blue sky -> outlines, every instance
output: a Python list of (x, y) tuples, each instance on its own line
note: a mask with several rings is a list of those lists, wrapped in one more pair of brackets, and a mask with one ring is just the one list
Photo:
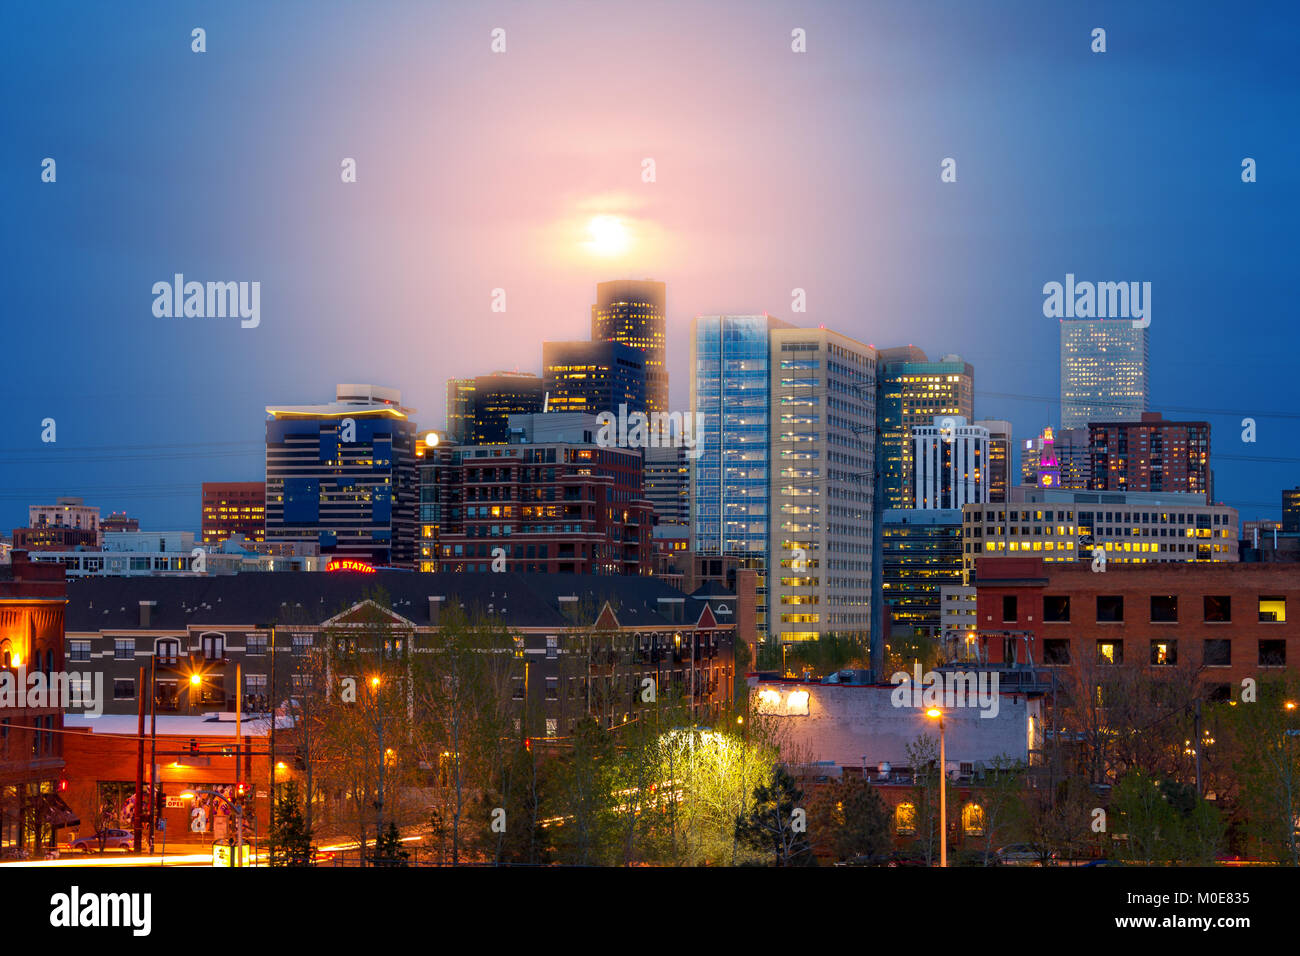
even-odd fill
[[(910, 343), (975, 364), (977, 416), (1010, 419), (1021, 439), (1058, 419), (1057, 321), (1042, 316), (1042, 284), (1065, 277), (1152, 282), (1152, 409), (1212, 423), (1217, 496), (1250, 517), (1277, 517), (1280, 488), (1300, 484), (1291, 383), (1298, 94), (1292, 42), (1300, 16), (1292, 6), (1173, 3), (641, 3), (183, 3), (7, 5), (1, 16), (7, 124), (3, 150), (6, 408), (0, 439), (0, 529), (25, 524), (27, 505), (71, 493), (160, 530), (197, 527), (201, 481), (261, 478), (264, 405), (326, 400), (340, 380), (399, 386), (423, 425), (442, 426), (444, 379), (505, 368), (538, 371), (542, 339), (585, 338), (596, 281), (648, 275), (668, 282), (669, 367), (674, 405), (688, 402), (688, 324), (695, 313), (766, 311), (801, 324), (823, 324), (880, 347)], [(178, 272), (198, 281), (260, 281), (261, 325), (242, 330), (237, 320), (155, 318), (151, 286)], [(620, 216), (632, 236), (625, 254), (601, 257), (581, 246), (592, 215)], [(791, 314), (791, 289), (806, 289), (808, 313)], [(1258, 183), (1241, 183), (1242, 158), (1258, 161)], [(357, 183), (340, 182), (342, 158), (357, 159)], [(957, 183), (939, 182), (944, 157), (957, 159)], [(1258, 421), (1258, 442), (1240, 441), (1244, 415)], [(192, 28), (206, 29), (207, 53), (191, 53)], [(42, 419), (56, 419), (57, 443), (41, 443)], [(807, 30), (807, 53), (790, 51), (793, 28)], [(507, 289), (507, 312), (491, 312), (492, 289)], [(43, 158), (57, 160), (57, 182), (41, 182)], [(491, 53), (491, 30), (506, 30), (506, 53)], [(1106, 53), (1090, 51), (1093, 28), (1106, 29)], [(643, 159), (655, 159), (656, 182), (641, 181)]]

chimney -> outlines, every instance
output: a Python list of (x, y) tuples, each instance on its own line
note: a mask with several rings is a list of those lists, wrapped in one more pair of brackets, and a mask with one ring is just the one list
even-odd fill
[(139, 604), (139, 625), (142, 629), (151, 627), (151, 616), (152, 608), (156, 605), (157, 601), (148, 601), (142, 600), (138, 602)]
[(429, 622), (431, 626), (438, 626), (440, 622), (440, 611), (441, 603), (445, 600), (445, 596), (428, 596), (428, 602)]

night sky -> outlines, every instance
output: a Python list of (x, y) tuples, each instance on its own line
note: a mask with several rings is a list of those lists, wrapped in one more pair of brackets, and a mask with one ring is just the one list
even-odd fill
[[(1217, 496), (1249, 518), (1279, 516), (1279, 489), (1300, 484), (1295, 445), (1294, 265), (1300, 106), (1293, 44), (1300, 16), (1292, 4), (864, 2), (841, 3), (656, 2), (76, 4), (7, 4), (1, 16), (5, 99), (3, 166), (6, 409), (0, 439), (0, 529), (26, 524), (26, 507), (68, 493), (141, 518), (144, 529), (197, 529), (201, 481), (261, 479), (266, 404), (329, 401), (337, 381), (398, 386), (422, 425), (442, 427), (445, 378), (505, 368), (539, 372), (542, 339), (586, 338), (596, 281), (650, 276), (667, 282), (673, 407), (688, 402), (688, 329), (693, 314), (767, 312), (798, 324), (825, 325), (879, 347), (915, 343), (935, 358), (955, 351), (976, 366), (976, 417), (1011, 419), (1021, 440), (1058, 421), (1058, 323), (1042, 314), (1046, 281), (1151, 281), (1152, 410), (1212, 423)], [(195, 281), (260, 281), (261, 325), (245, 330), (235, 318), (155, 318), (151, 288), (178, 272)], [(619, 255), (583, 244), (592, 216), (618, 217), (631, 239)], [(1241, 442), (1243, 416), (1257, 419), (1258, 442)], [(956, 159), (957, 183), (940, 182), (940, 162)], [(1256, 159), (1258, 182), (1242, 183), (1242, 158)], [(806, 289), (807, 313), (791, 313), (792, 289)], [(357, 183), (341, 183), (341, 161), (356, 159)], [(791, 52), (792, 29), (806, 30), (807, 53)], [(57, 442), (41, 442), (42, 419), (56, 419)], [(206, 53), (191, 52), (193, 28), (206, 29)], [(1091, 52), (1093, 28), (1106, 29), (1106, 53)], [(41, 182), (43, 158), (56, 160), (57, 182)], [(506, 289), (507, 312), (490, 310), (495, 288)], [(491, 52), (495, 27), (505, 29), (506, 53)], [(643, 159), (654, 159), (656, 181), (642, 182)]]

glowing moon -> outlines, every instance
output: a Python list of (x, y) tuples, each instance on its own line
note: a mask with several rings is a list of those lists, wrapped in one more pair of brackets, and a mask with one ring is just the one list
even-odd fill
[(592, 218), (587, 225), (588, 240), (584, 244), (591, 253), (603, 256), (616, 256), (625, 252), (629, 246), (630, 238), (627, 228), (617, 216), (601, 215)]

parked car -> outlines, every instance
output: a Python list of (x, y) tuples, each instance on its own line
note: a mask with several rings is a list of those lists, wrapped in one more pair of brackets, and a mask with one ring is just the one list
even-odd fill
[[(1044, 855), (1042, 848), (1034, 844), (1025, 843), (1009, 844), (996, 850), (998, 862), (1004, 864), (1022, 864), (1039, 863), (1043, 861)], [(1058, 853), (1052, 851), (1046, 854), (1047, 859), (1053, 861), (1058, 860)]]
[(71, 841), (68, 847), (70, 851), (91, 852), (100, 852), (102, 835), (104, 850), (120, 850), (128, 852), (134, 850), (134, 837), (132, 832), (120, 829), (109, 829), (100, 834), (95, 834), (75, 839)]

